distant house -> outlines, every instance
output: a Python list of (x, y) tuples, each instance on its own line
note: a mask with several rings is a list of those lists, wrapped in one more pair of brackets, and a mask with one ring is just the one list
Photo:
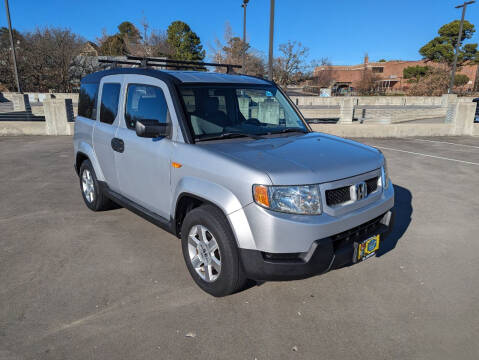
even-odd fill
[(87, 41), (84, 45), (80, 52), (80, 55), (87, 56), (93, 56), (95, 57), (99, 56), (99, 46), (94, 43), (90, 41)]
[[(334, 65), (317, 66), (314, 72), (314, 77), (320, 77), (323, 71), (328, 71), (328, 79), (331, 79), (330, 88), (336, 93), (344, 93), (355, 89), (362, 79), (365, 69), (369, 70), (379, 78), (378, 83), (378, 88), (385, 92), (399, 90), (403, 90), (409, 86), (408, 79), (404, 79), (403, 74), (404, 69), (411, 66), (440, 66), (439, 64), (429, 61), (422, 60), (416, 61), (406, 61), (398, 60), (378, 62), (370, 62), (366, 54), (363, 64), (342, 66)], [(465, 86), (465, 90), (472, 90), (478, 78), (478, 65), (464, 65), (458, 73), (467, 75), (469, 79), (469, 83)]]

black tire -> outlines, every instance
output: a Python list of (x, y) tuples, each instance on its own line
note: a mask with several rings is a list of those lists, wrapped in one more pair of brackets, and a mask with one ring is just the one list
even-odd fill
[[(102, 211), (110, 209), (113, 207), (113, 202), (108, 198), (105, 195), (101, 190), (94, 169), (89, 159), (83, 161), (80, 167), (79, 175), (80, 183), (80, 188), (82, 195), (84, 201), (87, 207), (93, 211)], [(93, 189), (94, 197), (92, 201), (89, 200), (85, 194), (82, 183), (83, 175), (85, 171), (89, 171), (91, 175), (92, 180), (93, 184)]]
[[(212, 205), (203, 205), (188, 212), (182, 224), (181, 233), (182, 250), (185, 262), (192, 277), (198, 286), (206, 292), (216, 297), (220, 297), (232, 294), (242, 289), (246, 282), (244, 271), (239, 256), (238, 250), (234, 236), (227, 220), (221, 210)], [(188, 247), (188, 238), (190, 230), (197, 225), (202, 225), (206, 227), (211, 234), (215, 238), (219, 248), (221, 256), (221, 270), (216, 280), (212, 282), (207, 282), (200, 277), (191, 263)]]

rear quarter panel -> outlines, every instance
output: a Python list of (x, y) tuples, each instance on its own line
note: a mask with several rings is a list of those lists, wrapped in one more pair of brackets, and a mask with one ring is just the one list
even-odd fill
[(73, 141), (74, 145), (74, 150), (75, 162), (78, 153), (82, 153), (86, 155), (89, 159), (93, 166), (96, 176), (99, 181), (104, 181), (104, 177), (96, 157), (93, 146), (92, 139), (96, 121), (84, 117), (78, 116), (75, 121)]

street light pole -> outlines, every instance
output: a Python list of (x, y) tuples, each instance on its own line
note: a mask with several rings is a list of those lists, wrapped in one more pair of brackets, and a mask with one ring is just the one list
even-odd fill
[(7, 17), (9, 29), (9, 35), (12, 52), (12, 56), (14, 69), (16, 83), (18, 92), (21, 93), (21, 92), (18, 75), (16, 58), (16, 54), (14, 41), (13, 36), (11, 22), (8, 0), (5, 0), (6, 11), (7, 13)]
[(463, 27), (465, 16), (467, 5), (469, 5), (475, 3), (475, 0), (465, 2), (461, 5), (454, 7), (457, 9), (462, 8), (462, 14), (458, 36), (455, 48), (455, 52), (452, 70), (451, 73), (450, 86), (449, 84), (448, 93), (450, 94), (452, 93), (455, 80), (455, 75), (457, 67), (458, 52), (462, 37)]
[(271, 82), (273, 79), (273, 45), (274, 23), (274, 12), (275, 0), (270, 0), (270, 23), (269, 44), (269, 48), (268, 69), (268, 78)]
[(246, 10), (249, 0), (243, 0), (243, 2), (242, 6), (244, 10), (243, 27), (243, 43), (242, 62), (242, 72), (245, 73), (246, 69), (245, 67), (246, 63), (246, 49), (247, 51), (246, 44)]

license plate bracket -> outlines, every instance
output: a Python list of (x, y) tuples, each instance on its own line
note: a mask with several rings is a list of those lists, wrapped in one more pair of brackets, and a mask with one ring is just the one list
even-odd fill
[(354, 243), (354, 250), (353, 261), (354, 263), (358, 262), (363, 261), (375, 255), (379, 247), (380, 240), (380, 236), (381, 235), (377, 234), (366, 239), (362, 241)]

